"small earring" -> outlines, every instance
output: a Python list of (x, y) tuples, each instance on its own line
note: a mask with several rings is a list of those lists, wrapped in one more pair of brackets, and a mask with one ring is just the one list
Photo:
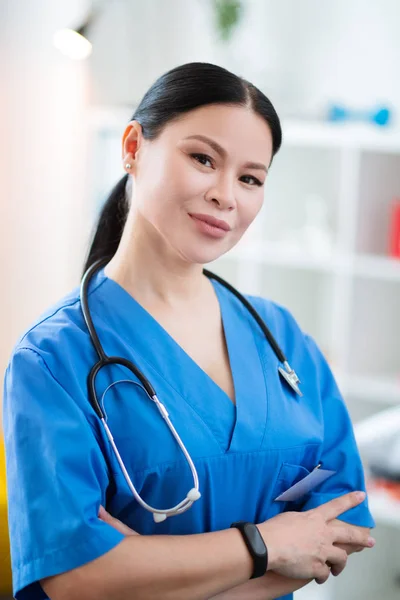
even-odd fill
[(126, 163), (125, 166), (125, 168), (129, 170), (130, 168), (131, 170), (132, 166), (130, 163)]

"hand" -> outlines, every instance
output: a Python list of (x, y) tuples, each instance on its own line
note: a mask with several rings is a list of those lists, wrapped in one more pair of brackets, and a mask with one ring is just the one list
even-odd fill
[(314, 579), (319, 583), (324, 583), (331, 573), (337, 577), (344, 569), (347, 562), (347, 551), (338, 545), (349, 544), (353, 546), (372, 547), (375, 542), (369, 535), (368, 529), (363, 530), (343, 522), (337, 525), (336, 517), (361, 503), (365, 497), (364, 492), (359, 497), (356, 491), (334, 499), (314, 509), (303, 512), (288, 512), (280, 514), (258, 526), (268, 548), (270, 569), (287, 577), (294, 578)]
[(107, 512), (103, 506), (100, 507), (98, 515), (101, 520), (106, 523), (110, 525), (115, 529), (121, 533), (126, 536), (139, 535), (139, 534), (117, 519), (113, 517)]

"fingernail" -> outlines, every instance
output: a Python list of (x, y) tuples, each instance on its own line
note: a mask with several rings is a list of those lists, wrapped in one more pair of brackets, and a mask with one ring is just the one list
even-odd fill
[(376, 541), (373, 537), (369, 537), (367, 542), (369, 547), (373, 547), (375, 545)]
[(105, 515), (105, 511), (106, 512), (103, 506), (101, 504), (99, 510), (98, 515), (100, 518)]
[(356, 496), (358, 500), (362, 500), (364, 499), (366, 495), (365, 492), (361, 491), (359, 493), (358, 491)]

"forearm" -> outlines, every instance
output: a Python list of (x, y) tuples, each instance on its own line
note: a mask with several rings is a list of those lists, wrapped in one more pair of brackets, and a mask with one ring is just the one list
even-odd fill
[[(286, 577), (272, 571), (268, 571), (265, 576), (259, 578), (254, 580), (250, 580), (232, 589), (217, 595), (211, 600), (272, 600), (279, 597), (293, 592), (303, 587), (312, 581), (311, 579), (294, 579)], [(350, 544), (336, 544), (336, 546), (341, 548), (347, 552), (348, 556), (355, 552), (360, 552), (363, 548), (362, 546), (354, 546)], [(340, 526), (342, 522), (336, 519), (335, 522)], [(361, 530), (367, 528), (357, 527)]]
[(224, 591), (237, 586), (249, 580), (252, 570), (252, 560), (238, 530), (229, 529), (224, 531), (203, 534), (182, 536), (129, 536), (109, 552), (95, 560), (76, 569), (48, 579), (42, 582), (45, 592), (54, 600), (127, 600), (131, 598), (137, 600), (205, 600), (213, 597)]
[[(294, 592), (303, 587), (312, 581), (312, 579), (294, 579), (286, 577), (272, 571), (268, 571), (264, 576), (254, 580), (250, 580), (234, 588), (221, 593), (213, 597), (212, 600), (273, 600), (280, 597)], [(337, 546), (345, 550), (349, 556), (363, 548), (353, 547), (350, 545), (338, 545)]]
[(272, 600), (293, 592), (303, 587), (309, 583), (312, 579), (292, 579), (281, 575), (272, 571), (268, 571), (264, 576), (257, 579), (251, 580), (234, 588), (213, 597), (212, 600)]

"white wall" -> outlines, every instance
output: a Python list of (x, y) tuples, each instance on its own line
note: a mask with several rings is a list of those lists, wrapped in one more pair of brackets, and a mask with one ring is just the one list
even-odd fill
[(79, 0), (21, 0), (15, 1), (0, 2), (0, 55), (3, 61), (0, 74), (0, 112), (2, 116), (1, 181), (0, 214), (0, 273), (1, 279), (0, 312), (1, 317), (0, 364), (3, 373), (12, 347), (20, 334), (39, 313), (77, 282), (82, 254), (82, 228), (87, 227), (85, 195), (86, 143), (83, 116), (85, 107), (87, 66), (64, 59), (52, 46), (52, 34), (55, 29), (80, 19), (86, 3)]
[(91, 30), (91, 34), (94, 44), (94, 51), (90, 60), (92, 72), (92, 102), (96, 104), (135, 104), (157, 77), (170, 68), (181, 63), (199, 59), (211, 61), (214, 56), (211, 32), (211, 3), (197, 0), (151, 0), (147, 2), (135, 0), (116, 0), (107, 4)]
[(400, 3), (396, 0), (340, 0), (328, 3), (317, 0), (246, 0), (242, 27), (236, 33), (230, 49), (222, 51), (215, 39), (212, 3), (198, 0), (153, 0), (146, 2), (135, 0), (118, 0), (110, 3), (93, 29), (96, 49), (91, 60), (93, 71), (92, 101), (98, 104), (133, 104), (156, 77), (166, 70), (180, 63), (195, 60), (208, 60), (229, 66), (264, 89), (276, 103), (279, 111), (294, 112), (321, 109), (327, 101), (334, 100), (367, 106), (380, 101), (390, 101), (395, 106), (400, 107), (400, 80), (397, 76), (400, 59), (400, 44), (398, 40), (398, 24), (400, 20)]

